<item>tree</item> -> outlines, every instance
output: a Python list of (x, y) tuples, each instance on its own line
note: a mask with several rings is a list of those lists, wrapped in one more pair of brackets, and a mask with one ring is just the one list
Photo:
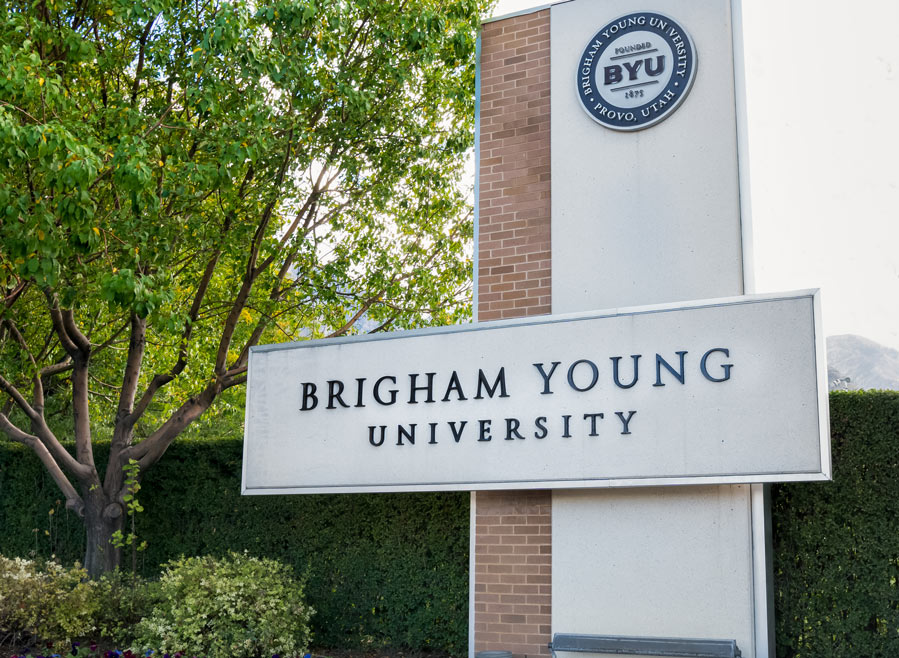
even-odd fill
[[(172, 441), (228, 390), (245, 383), (249, 350), (254, 344), (357, 332), (361, 320), (370, 331), (463, 321), (469, 304), (471, 212), (460, 182), (473, 131), (474, 48), (482, 0), (334, 1), (94, 0), (6, 2), (0, 32), (0, 367), (0, 430), (34, 450), (65, 496), (67, 507), (84, 517), (87, 540), (85, 566), (93, 576), (118, 566), (120, 555), (109, 539), (122, 525), (126, 488), (123, 468), (133, 458), (142, 473), (160, 459)], [(98, 438), (111, 441), (106, 468), (95, 463), (93, 447)]]

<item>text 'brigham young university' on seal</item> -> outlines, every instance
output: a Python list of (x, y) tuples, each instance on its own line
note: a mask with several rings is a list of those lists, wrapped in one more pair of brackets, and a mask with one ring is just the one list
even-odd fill
[(696, 50), (686, 31), (675, 21), (658, 13), (638, 12), (618, 18), (601, 28), (586, 47), (578, 63), (577, 78), (577, 92), (583, 107), (590, 116), (602, 125), (615, 130), (634, 131), (654, 125), (671, 114), (687, 95), (693, 81), (697, 64)]

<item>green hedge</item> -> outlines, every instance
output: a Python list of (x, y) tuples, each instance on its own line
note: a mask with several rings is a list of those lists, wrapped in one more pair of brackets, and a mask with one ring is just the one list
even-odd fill
[[(229, 550), (247, 550), (253, 555), (280, 559), (307, 577), (306, 600), (317, 611), (312, 620), (315, 645), (336, 648), (373, 648), (383, 646), (420, 650), (435, 649), (462, 656), (467, 650), (468, 610), (469, 497), (467, 493), (293, 496), (240, 496), (242, 441), (238, 439), (177, 441), (155, 467), (147, 471), (138, 497), (146, 511), (138, 515), (137, 535), (149, 545), (138, 557), (141, 571), (152, 576), (160, 563), (180, 555), (224, 555)], [(56, 554), (65, 564), (83, 558), (84, 538), (79, 519), (63, 508), (57, 488), (28, 450), (2, 441), (0, 451), (0, 554), (24, 556)], [(106, 448), (97, 448), (97, 463), (105, 463)]]
[(777, 655), (782, 658), (899, 657), (899, 392), (831, 393), (831, 425), (833, 460), (833, 482), (825, 483), (776, 485), (772, 491)]
[[(313, 620), (316, 645), (337, 648), (379, 647), (447, 650), (458, 656), (467, 650), (468, 494), (409, 494), (240, 497), (241, 440), (231, 439), (178, 441), (155, 468), (147, 472), (140, 497), (146, 511), (139, 516), (138, 533), (150, 546), (139, 558), (143, 573), (152, 574), (158, 564), (178, 555), (223, 554), (230, 549), (281, 559), (308, 576), (308, 601), (318, 611)], [(777, 654), (783, 658), (899, 656), (899, 392), (833, 393), (831, 399), (834, 482), (779, 485), (773, 488), (773, 508)], [(78, 521), (62, 508), (56, 488), (31, 454), (4, 441), (0, 448), (0, 555), (56, 554), (65, 562), (81, 559), (84, 533)]]

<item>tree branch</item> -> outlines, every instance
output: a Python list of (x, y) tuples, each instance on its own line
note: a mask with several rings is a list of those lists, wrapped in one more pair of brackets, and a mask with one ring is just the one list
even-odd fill
[(75, 359), (73, 370), (71, 377), (76, 457), (79, 463), (86, 465), (93, 469), (94, 463), (91, 442), (88, 373), (88, 360)]
[(92, 348), (91, 355), (95, 355), (99, 352), (109, 347), (117, 340), (119, 336), (129, 325), (131, 321), (126, 321), (105, 341), (96, 347)]
[(141, 472), (156, 463), (162, 456), (173, 440), (189, 425), (207, 410), (223, 388), (222, 382), (218, 379), (211, 383), (199, 394), (190, 398), (171, 414), (168, 420), (148, 437), (125, 450), (122, 454), (123, 460), (132, 459), (137, 459)]
[(368, 333), (374, 334), (375, 333), (379, 333), (388, 329), (393, 323), (395, 321), (398, 314), (395, 313), (380, 325)]
[(40, 375), (43, 377), (49, 377), (73, 369), (73, 362), (68, 357), (66, 359), (58, 363), (46, 366), (40, 370)]
[[(143, 138), (145, 138), (159, 128), (163, 123), (165, 119), (174, 107), (175, 103), (172, 101), (160, 115), (158, 119), (152, 126), (148, 127), (142, 135)], [(98, 179), (96, 180), (94, 184), (100, 180)]]
[(244, 384), (247, 380), (247, 376), (245, 373), (247, 367), (243, 367), (240, 372), (234, 375), (226, 377), (223, 382), (223, 391), (234, 386)]
[(84, 502), (46, 447), (37, 437), (24, 432), (10, 422), (6, 414), (0, 413), (0, 429), (12, 440), (24, 444), (34, 451), (66, 498), (66, 507), (76, 512), (79, 516), (83, 516), (84, 510)]
[[(47, 449), (51, 451), (67, 470), (80, 479), (90, 476), (90, 468), (80, 463), (66, 451), (46, 424), (42, 415), (35, 410), (25, 399), (14, 385), (0, 375), (0, 387), (28, 417), (33, 429)], [(8, 419), (9, 426), (15, 427)]]
[(40, 415), (28, 402), (17, 388), (0, 374), (0, 390), (4, 391), (13, 401), (27, 416), (33, 422), (39, 419)]
[(127, 426), (125, 420), (132, 413), (146, 342), (146, 320), (132, 312), (130, 323), (131, 327), (128, 354), (123, 376), (115, 422), (115, 428), (112, 441), (114, 446), (126, 445), (130, 442), (133, 425)]
[(53, 327), (60, 341), (63, 348), (70, 357), (74, 359), (79, 353), (79, 348), (69, 336), (65, 328), (62, 313), (59, 308), (54, 299), (48, 295), (48, 302), (51, 304), (49, 310)]
[(39, 370), (33, 354), (29, 348), (27, 343), (14, 322), (10, 319), (6, 319), (5, 323), (15, 338), (23, 352), (27, 355), (34, 371), (33, 378), (33, 405), (36, 412), (41, 415), (43, 414), (44, 404), (44, 393), (40, 370)]
[(284, 157), (280, 166), (275, 184), (276, 196), (266, 205), (251, 243), (250, 254), (247, 260), (246, 275), (245, 280), (253, 281), (261, 271), (267, 268), (274, 256), (274, 253), (263, 264), (258, 267), (256, 265), (266, 229), (279, 199), (280, 188), (286, 176), (292, 151), (293, 128), (288, 133)]
[(137, 100), (139, 89), (140, 78), (143, 71), (145, 55), (146, 44), (152, 28), (159, 14), (152, 16), (145, 26), (139, 38), (139, 46), (138, 59), (134, 76), (134, 79), (131, 91), (131, 106), (134, 107)]
[(77, 327), (72, 309), (61, 310), (55, 297), (48, 290), (47, 294), (52, 322), (63, 346), (73, 360), (72, 391), (74, 426), (77, 462), (94, 473), (95, 469), (91, 443), (88, 377), (88, 366), (90, 354), (90, 342)]
[[(232, 374), (233, 368), (244, 366), (247, 362), (250, 348), (258, 343), (269, 323), (270, 318), (262, 315), (256, 325), (250, 337), (244, 345), (238, 357), (229, 370), (227, 374)], [(278, 302), (282, 297), (283, 292), (279, 286), (289, 271), (296, 257), (297, 251), (294, 249), (287, 255), (280, 268), (273, 284), (269, 297), (270, 302)]]
[(383, 295), (384, 291), (382, 291), (368, 298), (361, 306), (357, 313), (354, 314), (350, 320), (345, 323), (342, 327), (328, 335), (327, 338), (331, 338), (344, 335), (363, 314)]
[(0, 101), (0, 105), (13, 108), (37, 124), (41, 124), (41, 121), (23, 109), (11, 103), (4, 101)]
[[(207, 293), (209, 285), (221, 254), (221, 250), (217, 249), (210, 258), (205, 268), (204, 273), (196, 292), (181, 339), (178, 360), (171, 370), (167, 373), (155, 375), (134, 408), (123, 421), (126, 427), (130, 430), (145, 412), (158, 390), (175, 379), (185, 368), (187, 364), (187, 349), (192, 335), (193, 327), (198, 318), (202, 303)], [(227, 220), (223, 232), (223, 236), (227, 233), (230, 227), (230, 220)]]

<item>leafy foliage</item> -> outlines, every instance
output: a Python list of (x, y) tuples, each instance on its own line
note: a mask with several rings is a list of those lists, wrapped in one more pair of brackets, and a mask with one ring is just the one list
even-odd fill
[[(122, 525), (127, 491), (121, 467), (135, 459), (143, 476), (179, 434), (245, 378), (249, 348), (257, 343), (464, 321), (469, 314), (471, 211), (460, 177), (473, 134), (474, 48), (482, 0), (414, 0), (407, 2), (280, 0), (187, 3), (180, 0), (17, 1), (0, 7), (0, 341), (0, 428), (10, 438), (34, 449), (71, 509), (84, 516), (89, 536), (84, 563), (93, 575), (117, 565), (119, 553), (108, 540)], [(91, 447), (97, 437), (110, 439), (109, 468), (98, 467)], [(74, 452), (60, 443), (74, 438)]]
[(136, 531), (136, 517), (138, 513), (143, 512), (143, 508), (137, 498), (137, 494), (141, 487), (139, 480), (139, 467), (136, 460), (131, 459), (123, 468), (125, 475), (124, 485), (127, 492), (122, 498), (125, 504), (127, 516), (130, 523), (130, 531), (126, 536), (120, 529), (113, 532), (110, 541), (116, 548), (130, 547), (132, 560), (132, 575), (136, 575), (136, 568), (137, 552), (145, 550), (148, 544), (144, 541), (138, 543)]
[[(100, 578), (93, 581), (100, 604), (94, 616), (95, 635), (89, 636), (93, 639), (101, 638), (114, 642), (116, 646), (127, 647), (132, 646), (137, 624), (145, 617), (149, 616), (151, 612), (160, 602), (159, 583), (153, 579), (146, 579), (118, 569), (105, 574)], [(78, 656), (84, 652), (79, 650)]]
[[(156, 577), (159, 564), (183, 555), (226, 555), (231, 550), (277, 559), (305, 577), (306, 601), (316, 610), (311, 625), (316, 646), (340, 649), (375, 649), (383, 647), (446, 651), (458, 657), (467, 654), (468, 614), (469, 499), (466, 493), (293, 496), (241, 496), (242, 428), (236, 416), (229, 422), (204, 418), (169, 449), (166, 457), (147, 474), (140, 495), (145, 510), (140, 517), (140, 534), (148, 543), (147, 550), (138, 554), (138, 567), (145, 576)], [(54, 515), (54, 539), (42, 533), (58, 493), (38, 460), (19, 445), (0, 445), (0, 527), (22, 529), (0, 535), (0, 552), (12, 555), (47, 554), (54, 550), (63, 562), (75, 560), (84, 552), (84, 538), (78, 518), (71, 512)], [(96, 446), (97, 459), (105, 461), (108, 443)], [(127, 597), (127, 590), (119, 589), (119, 596)], [(119, 607), (131, 605), (126, 598)]]
[(67, 568), (54, 561), (38, 562), (20, 558), (7, 558), (0, 555), (0, 639), (8, 638), (15, 642), (35, 638), (56, 642), (66, 642), (94, 631), (93, 619), (100, 606), (96, 582), (83, 582), (87, 573), (78, 565)]
[(220, 658), (258, 658), (276, 653), (291, 656), (303, 655), (309, 640), (308, 622), (312, 611), (304, 602), (302, 584), (294, 578), (291, 570), (277, 561), (233, 553), (221, 559), (212, 557), (181, 559), (168, 564), (159, 583), (113, 571), (95, 580), (86, 580), (86, 572), (79, 565), (67, 569), (54, 561), (41, 562), (0, 556), (0, 643), (10, 641), (14, 646), (70, 644), (77, 638), (105, 638), (127, 647), (167, 651), (173, 655), (177, 650)]
[(237, 553), (231, 553), (224, 558), (202, 557), (180, 559), (168, 564), (161, 577), (159, 591), (160, 600), (149, 616), (138, 623), (134, 643), (139, 647), (166, 653), (184, 652), (222, 658), (260, 658), (272, 655), (298, 656), (304, 654), (309, 641), (308, 623), (312, 610), (303, 602), (303, 589), (288, 568), (271, 559), (260, 559)]
[(835, 658), (849, 656), (886, 657), (899, 655), (899, 545), (896, 522), (899, 517), (899, 394), (893, 392), (831, 393), (831, 420), (833, 463), (833, 482), (814, 484), (807, 483), (775, 485), (773, 493), (776, 653), (782, 658)]

